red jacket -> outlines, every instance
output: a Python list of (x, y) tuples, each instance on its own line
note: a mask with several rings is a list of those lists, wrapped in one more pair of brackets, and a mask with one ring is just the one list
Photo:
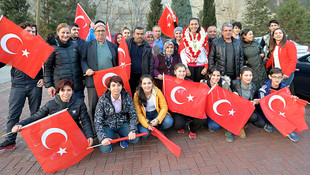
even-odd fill
[[(279, 56), (279, 62), (284, 75), (290, 76), (296, 69), (297, 59), (297, 50), (295, 44), (291, 41), (286, 41), (286, 43), (285, 47), (281, 48), (283, 47), (279, 46), (278, 54)], [(271, 66), (274, 67), (274, 61), (273, 57), (274, 49), (271, 54), (271, 58), (269, 60), (266, 65), (266, 69), (267, 68)]]

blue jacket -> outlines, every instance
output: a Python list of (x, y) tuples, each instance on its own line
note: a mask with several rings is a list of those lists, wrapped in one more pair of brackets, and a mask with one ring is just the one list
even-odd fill
[[(268, 81), (267, 79), (259, 90), (259, 93), (258, 94), (260, 99), (270, 94), (271, 93), (270, 88), (271, 90), (271, 79), (268, 79)], [(280, 90), (281, 89), (287, 86), (285, 84), (281, 82), (280, 86)]]

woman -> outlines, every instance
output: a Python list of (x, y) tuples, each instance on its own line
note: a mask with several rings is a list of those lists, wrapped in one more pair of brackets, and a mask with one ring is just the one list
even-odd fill
[(122, 35), (125, 39), (129, 39), (130, 37), (130, 29), (125, 25), (122, 30)]
[(69, 40), (71, 36), (70, 33), (70, 27), (65, 23), (60, 23), (57, 28), (57, 37), (51, 41), (51, 45), (55, 48), (54, 50), (47, 60), (44, 65), (44, 83), (46, 88), (48, 88), (48, 93), (52, 98), (55, 94), (55, 85), (62, 79), (69, 79), (73, 81), (75, 86), (74, 89), (77, 98), (81, 98), (83, 87), (83, 76), (81, 66), (80, 56), (79, 54), (78, 45)]
[(271, 56), (269, 60), (266, 65), (266, 68), (269, 68), (270, 66), (280, 68), (283, 72), (283, 80), (282, 82), (288, 86), (290, 85), (294, 78), (294, 71), (296, 70), (297, 58), (297, 50), (295, 44), (291, 41), (287, 40), (287, 37), (285, 32), (282, 28), (278, 28), (274, 30), (274, 31), (271, 35), (270, 44), (269, 48), (271, 52)]
[[(195, 118), (181, 114), (177, 113), (175, 113), (173, 114), (174, 118), (174, 129), (176, 129), (178, 133), (184, 133), (184, 129), (187, 122), (185, 121), (188, 120), (189, 122), (188, 127), (190, 131), (189, 136), (189, 138), (196, 138), (197, 136), (196, 134), (197, 130), (201, 128), (205, 122), (205, 119), (201, 119)], [(175, 77), (183, 80), (188, 80), (186, 77), (186, 67), (184, 64), (180, 63), (176, 64), (174, 70)]]
[(119, 45), (122, 39), (122, 34), (120, 33), (116, 33), (114, 37), (114, 42), (119, 48)]
[(75, 95), (74, 88), (74, 84), (71, 80), (67, 79), (63, 79), (58, 82), (56, 89), (56, 94), (54, 99), (48, 102), (33, 115), (27, 119), (23, 120), (18, 123), (12, 128), (12, 132), (15, 133), (21, 130), (22, 126), (24, 126), (47, 116), (55, 113), (64, 109), (68, 108), (68, 111), (73, 119), (82, 131), (86, 137), (90, 147), (93, 143), (93, 138), (94, 136), (91, 121), (89, 116), (87, 110), (86, 106), (82, 99), (78, 99)]
[[(128, 142), (133, 143), (137, 143), (140, 138), (136, 138), (137, 126), (137, 114), (131, 97), (129, 93), (122, 88), (124, 84), (122, 79), (118, 76), (112, 76), (107, 82), (108, 90), (100, 97), (96, 107), (94, 121), (95, 130), (99, 141), (102, 144), (99, 148), (101, 152), (110, 153), (112, 150), (112, 146), (110, 140), (114, 138), (114, 134), (117, 133), (121, 137), (129, 137)], [(122, 141), (119, 145), (123, 148), (127, 148), (128, 144), (127, 141)]]
[(147, 31), (144, 36), (144, 40), (148, 42), (147, 43), (151, 46), (152, 50), (152, 53), (154, 57), (158, 57), (156, 56), (161, 53), (161, 50), (159, 46), (155, 45), (154, 40), (154, 35), (152, 31)]
[(243, 51), (244, 55), (245, 65), (249, 67), (253, 70), (253, 78), (252, 82), (257, 86), (255, 87), (261, 87), (264, 82), (268, 79), (267, 76), (266, 70), (263, 63), (264, 53), (263, 51), (257, 43), (253, 40), (254, 38), (253, 31), (250, 29), (244, 29), (241, 34), (241, 38)]
[[(252, 82), (253, 77), (252, 70), (250, 67), (245, 66), (241, 68), (240, 75), (241, 79), (237, 79), (232, 81), (232, 88), (233, 92), (246, 99), (254, 103), (252, 104), (254, 105), (258, 105), (259, 103), (259, 99), (254, 97), (256, 93), (257, 95), (257, 89), (256, 85)], [(262, 128), (264, 127), (265, 123), (264, 119), (262, 117), (257, 110), (258, 110), (257, 108), (250, 117), (247, 123), (252, 123), (256, 126)], [(244, 127), (241, 131), (239, 136), (244, 139), (246, 136), (245, 130), (243, 130), (247, 127)]]
[[(229, 91), (231, 91), (230, 86), (230, 78), (227, 76), (221, 76), (221, 70), (219, 67), (215, 66), (213, 66), (209, 71), (208, 75), (206, 80), (201, 80), (201, 83), (206, 83), (209, 87), (211, 89), (216, 88), (214, 87), (219, 86)], [(214, 121), (209, 117), (208, 116), (207, 121), (208, 128), (210, 132), (214, 132), (221, 128), (221, 126)], [(229, 142), (233, 142), (233, 137), (232, 133), (226, 130), (225, 131), (226, 141)]]
[(208, 38), (206, 30), (201, 26), (198, 18), (191, 18), (189, 21), (189, 25), (183, 29), (183, 40), (185, 48), (181, 51), (180, 55), (182, 60), (182, 63), (187, 67), (186, 69), (186, 73), (188, 77), (192, 80), (196, 82), (198, 82), (202, 79), (203, 79), (205, 74), (207, 73), (208, 63), (207, 59), (209, 46), (208, 45)]
[(174, 30), (174, 34), (175, 38), (171, 40), (174, 44), (174, 52), (175, 54), (178, 53), (179, 45), (181, 41), (183, 29), (182, 27), (176, 27)]
[(169, 128), (173, 125), (173, 119), (168, 113), (168, 106), (164, 96), (160, 89), (154, 86), (154, 82), (152, 76), (148, 75), (142, 75), (140, 79), (138, 89), (134, 96), (134, 104), (137, 111), (139, 124), (138, 125), (138, 129), (139, 133), (143, 133), (148, 132), (148, 135), (141, 137), (145, 138), (149, 136), (154, 127), (158, 126), (161, 131), (163, 131)]
[(174, 46), (173, 42), (169, 41), (167, 41), (164, 45), (164, 52), (158, 55), (157, 56), (155, 59), (154, 71), (155, 81), (156, 86), (160, 89), (162, 89), (162, 86), (163, 74), (169, 75), (173, 75), (174, 68), (177, 63), (181, 63), (181, 59), (179, 55), (179, 54), (174, 52)]

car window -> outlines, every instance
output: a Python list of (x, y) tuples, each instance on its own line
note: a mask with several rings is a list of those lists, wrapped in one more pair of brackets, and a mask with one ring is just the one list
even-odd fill
[(310, 63), (310, 55), (308, 56), (303, 58), (298, 61), (303, 62)]

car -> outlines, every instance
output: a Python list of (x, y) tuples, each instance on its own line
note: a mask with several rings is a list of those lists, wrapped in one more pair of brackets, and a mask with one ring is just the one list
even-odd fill
[(307, 99), (310, 99), (310, 55), (309, 53), (305, 55), (298, 58), (298, 62), (296, 66), (295, 76), (292, 85), (293, 83), (293, 90), (295, 94), (299, 96), (304, 97)]

